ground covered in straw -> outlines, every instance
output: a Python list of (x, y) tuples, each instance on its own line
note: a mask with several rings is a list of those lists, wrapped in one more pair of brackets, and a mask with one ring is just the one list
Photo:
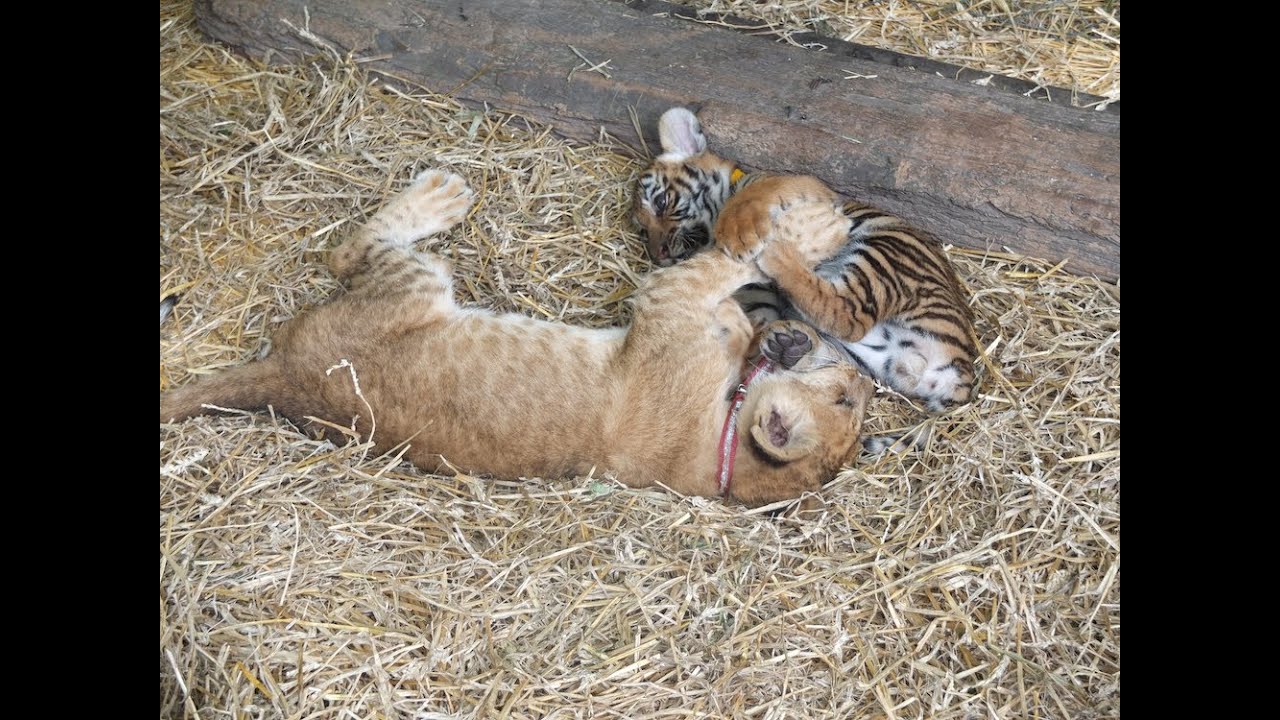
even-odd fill
[[(825, 489), (826, 509), (814, 519), (773, 519), (713, 501), (628, 489), (593, 478), (537, 479), (518, 484), (429, 475), (358, 445), (335, 447), (268, 416), (205, 418), (160, 428), (160, 715), (191, 718), (568, 717), (919, 718), (1117, 717), (1119, 713), (1119, 292), (1115, 287), (1054, 272), (1049, 264), (992, 254), (955, 253), (990, 358), (978, 402), (937, 421), (928, 449), (858, 463)], [(344, 230), (424, 167), (448, 167), (466, 176), (481, 198), (468, 220), (434, 247), (454, 261), (462, 298), (485, 306), (594, 326), (624, 320), (626, 294), (650, 267), (625, 218), (630, 188), (642, 164), (605, 145), (572, 147), (522, 119), (467, 110), (428, 92), (405, 94), (371, 84), (356, 66), (321, 57), (304, 67), (258, 67), (198, 38), (186, 2), (162, 2), (160, 40), (160, 295), (180, 290), (183, 300), (160, 334), (160, 389), (245, 361), (259, 352), (274, 327), (337, 290), (322, 261)], [(873, 403), (868, 424), (873, 432), (908, 426), (923, 416), (887, 394)]]
[[(1074, 104), (1100, 108), (1120, 100), (1120, 0), (983, 0), (959, 2), (955, 0), (881, 0), (854, 2), (847, 0), (670, 0), (694, 8), (709, 21), (722, 14), (768, 23), (769, 29), (789, 41), (794, 33), (810, 31), (824, 36), (928, 58), (994, 74), (1026, 80), (1048, 88), (1069, 90)], [(1077, 92), (1100, 96), (1102, 100), (1082, 100)]]

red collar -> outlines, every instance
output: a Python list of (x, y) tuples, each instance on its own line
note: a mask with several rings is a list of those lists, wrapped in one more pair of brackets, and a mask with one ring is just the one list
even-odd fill
[(757, 377), (773, 370), (773, 364), (768, 358), (761, 356), (748, 372), (744, 380), (737, 387), (731, 399), (730, 408), (723, 427), (719, 445), (719, 458), (716, 475), (720, 495), (726, 495), (730, 486), (737, 449), (737, 418), (745, 399), (748, 388)]

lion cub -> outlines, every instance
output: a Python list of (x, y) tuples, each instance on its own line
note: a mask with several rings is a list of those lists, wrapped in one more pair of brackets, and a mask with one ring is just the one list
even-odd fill
[[(473, 197), (462, 177), (428, 170), (355, 232), (330, 258), (331, 269), (350, 287), (344, 295), (286, 323), (275, 335), (271, 355), (160, 396), (160, 422), (185, 419), (221, 407), (262, 410), (268, 406), (299, 423), (310, 416), (355, 429), (382, 450), (408, 443), (407, 458), (430, 472), (446, 466), (505, 478), (610, 473), (633, 488), (662, 483), (681, 494), (709, 496), (725, 494), (752, 506), (792, 498), (821, 487), (854, 455), (872, 383), (848, 365), (823, 363), (814, 351), (822, 341), (810, 327), (791, 321), (768, 327), (761, 345), (779, 367), (754, 379), (744, 393), (735, 393), (745, 370), (752, 327), (731, 294), (759, 276), (752, 266), (714, 252), (651, 274), (636, 291), (634, 320), (629, 328), (588, 329), (455, 305), (448, 264), (437, 256), (412, 250), (410, 243), (454, 226), (468, 211)], [(722, 481), (724, 458), (737, 467)], [(737, 405), (736, 424), (725, 420)]]

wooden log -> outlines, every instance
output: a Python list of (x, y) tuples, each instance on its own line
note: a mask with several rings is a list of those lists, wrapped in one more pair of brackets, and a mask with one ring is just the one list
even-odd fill
[[(749, 168), (815, 174), (840, 191), (896, 213), (947, 242), (974, 248), (1012, 251), (1051, 260), (1068, 259), (1067, 270), (1118, 279), (1120, 224), (1119, 111), (1098, 112), (1025, 97), (1007, 89), (1015, 80), (981, 85), (908, 68), (904, 57), (828, 39), (823, 53), (666, 15), (674, 8), (664, 3), (575, 0), (195, 0), (198, 24), (212, 37), (255, 56), (298, 59), (318, 51), (317, 41), (358, 58), (372, 70), (400, 76), (466, 103), (519, 113), (546, 122), (567, 137), (593, 141), (602, 129), (635, 147), (656, 142), (656, 119), (665, 109), (678, 104), (697, 109), (712, 148)], [(645, 139), (636, 138), (631, 112), (638, 117)]]

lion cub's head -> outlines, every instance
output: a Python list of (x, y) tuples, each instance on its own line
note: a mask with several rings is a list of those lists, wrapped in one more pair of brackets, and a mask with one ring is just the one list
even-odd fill
[(659, 137), (663, 152), (640, 177), (633, 203), (633, 221), (646, 233), (649, 256), (658, 265), (669, 266), (710, 244), (716, 217), (731, 193), (734, 164), (707, 150), (707, 142), (696, 116), (685, 108), (672, 108), (663, 114), (659, 123)]
[(734, 475), (728, 494), (749, 505), (759, 505), (800, 496), (805, 492), (816, 491), (859, 453), (861, 426), (867, 404), (874, 391), (873, 384), (851, 364), (835, 363), (806, 371), (780, 370), (756, 380), (749, 390), (738, 419), (739, 444)]

